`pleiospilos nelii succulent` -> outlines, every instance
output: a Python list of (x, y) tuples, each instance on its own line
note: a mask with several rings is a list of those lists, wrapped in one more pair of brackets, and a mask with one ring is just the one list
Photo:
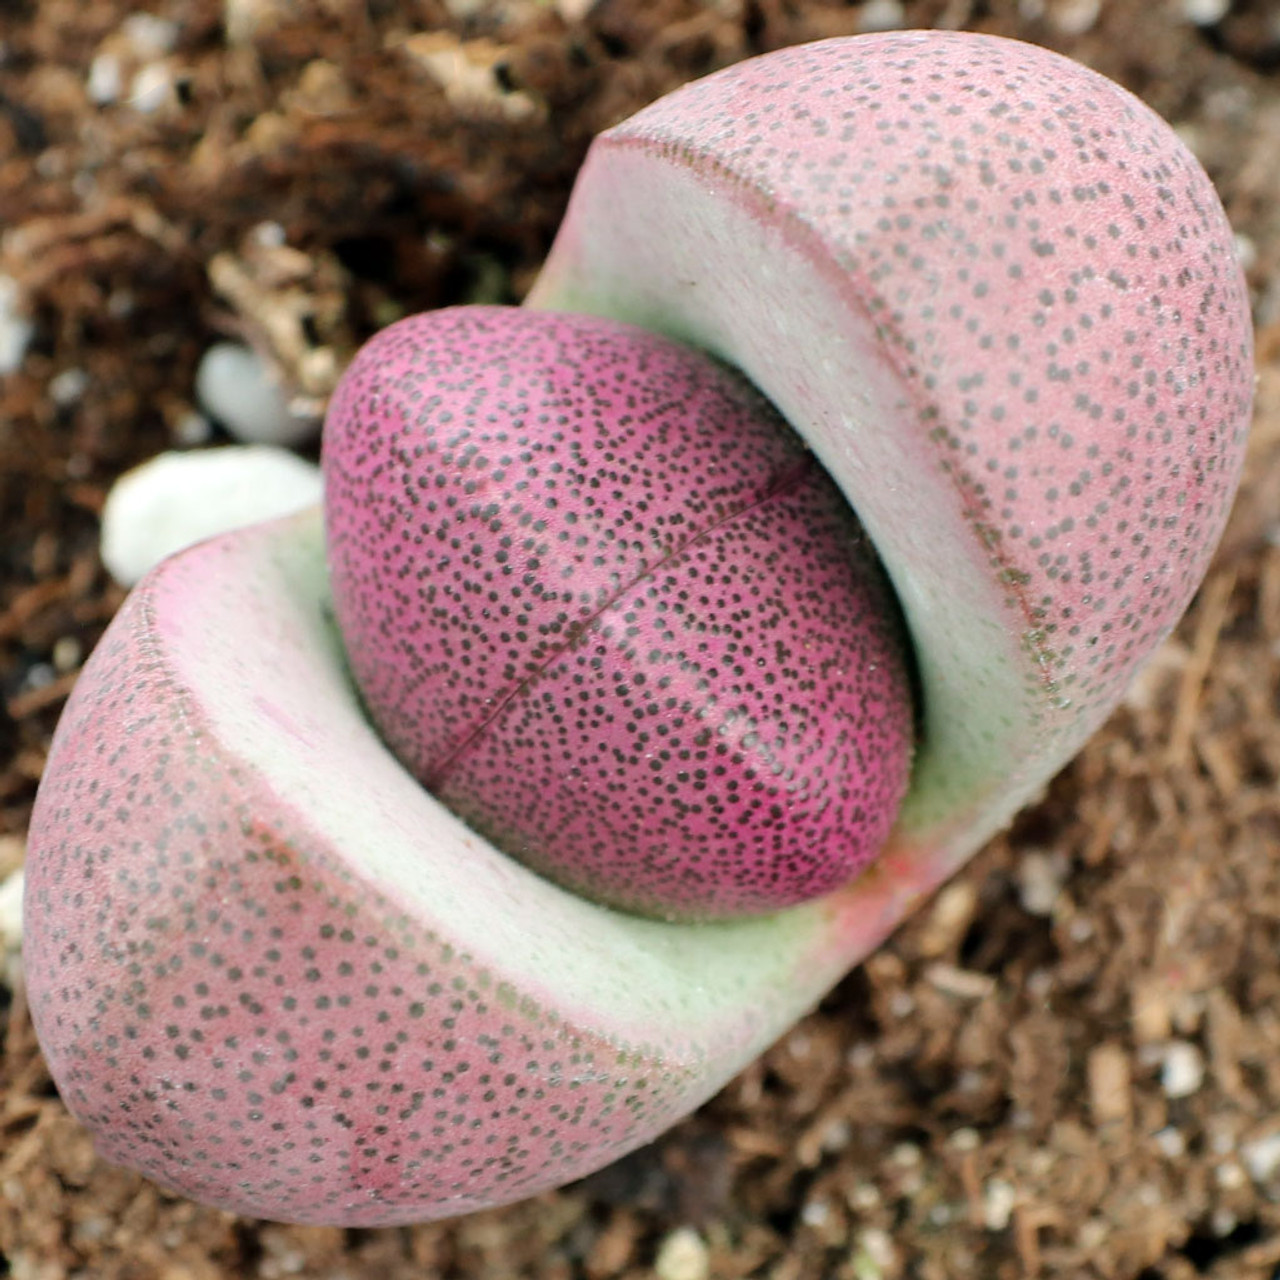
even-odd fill
[[(800, 1014), (1045, 783), (1101, 720), (1193, 594), (1221, 529), (1238, 474), (1253, 388), (1249, 310), (1230, 230), (1209, 181), (1165, 124), (1124, 91), (1073, 63), (1028, 45), (955, 33), (895, 33), (782, 50), (687, 86), (596, 141), (531, 304), (541, 310), (596, 313), (677, 338), (744, 372), (813, 451), (868, 531), (906, 620), (920, 699), (912, 776), (898, 818), (872, 866), (824, 896), (767, 916), (672, 924), (590, 903), (497, 851), (415, 781), (385, 748), (364, 714), (337, 637), (319, 512), (221, 537), (164, 563), (131, 595), (86, 667), (56, 735), (29, 836), (25, 948), (31, 1007), (56, 1083), (108, 1155), (183, 1193), (257, 1216), (369, 1226), (455, 1214), (567, 1182), (646, 1140), (708, 1096)], [(391, 529), (383, 542), (409, 609), (431, 614)], [(546, 318), (533, 344), (548, 349), (585, 320)], [(380, 635), (375, 660), (431, 654)], [(450, 589), (484, 593), (483, 558)], [(401, 455), (387, 481), (402, 490), (418, 461)], [(358, 449), (339, 470), (356, 487), (367, 481)]]

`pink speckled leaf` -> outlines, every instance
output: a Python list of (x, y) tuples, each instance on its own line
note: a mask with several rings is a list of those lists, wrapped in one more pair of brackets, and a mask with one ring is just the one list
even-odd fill
[(690, 347), (616, 321), (511, 308), (466, 307), (427, 313), (392, 326), (363, 348), (335, 395), (325, 426), (326, 522), (336, 615), (365, 704), (394, 752), (444, 803), (502, 849), (594, 900), (667, 918), (712, 918), (778, 909), (835, 889), (873, 859), (885, 840), (907, 785), (913, 730), (908, 662), (899, 613), (869, 546), (839, 491), (767, 403), (739, 377)]

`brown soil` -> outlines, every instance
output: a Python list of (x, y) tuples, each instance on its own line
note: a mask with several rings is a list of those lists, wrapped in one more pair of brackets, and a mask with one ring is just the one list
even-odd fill
[[(0, 1276), (192, 1280), (234, 1276), (551, 1278), (812, 1277), (1061, 1277), (1258, 1280), (1280, 1274), (1280, 509), (1280, 28), (1271, 0), (1235, 0), (1213, 27), (1189, 22), (1198, 0), (905, 0), (903, 24), (987, 29), (1053, 46), (1122, 81), (1175, 123), (1216, 180), (1246, 253), (1259, 333), (1259, 404), (1246, 483), (1223, 547), (1191, 612), (1122, 708), (1041, 802), (762, 1060), (667, 1138), (581, 1184), (530, 1203), (449, 1224), (381, 1231), (298, 1229), (240, 1220), (181, 1201), (100, 1162), (55, 1095), (31, 1032), (15, 966), (0, 991)], [(852, 32), (893, 5), (810, 0), (153, 0), (173, 47), (150, 54), (124, 32), (125, 0), (9, 0), (0, 6), (0, 273), (16, 279), (36, 329), (26, 360), (0, 391), (0, 882), (21, 864), (25, 825), (54, 722), (79, 666), (122, 597), (96, 559), (97, 515), (113, 477), (172, 441), (190, 411), (194, 364), (211, 339), (230, 332), (268, 344), (302, 388), (320, 397), (355, 343), (395, 315), (465, 300), (519, 300), (545, 252), (590, 136), (676, 84), (746, 55), (813, 37)], [(104, 53), (124, 72), (121, 100), (98, 106), (87, 96), (91, 65)], [(274, 220), (297, 255), (269, 251), (253, 229)], [(139, 88), (156, 95), (149, 113), (126, 101)]]

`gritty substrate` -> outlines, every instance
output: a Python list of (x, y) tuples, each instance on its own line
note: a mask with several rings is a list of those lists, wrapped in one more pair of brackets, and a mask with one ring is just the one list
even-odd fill
[[(120, 0), (29, 0), (0, 7), (0, 273), (15, 280), (36, 331), (24, 363), (0, 388), (0, 882), (21, 865), (26, 818), (56, 715), (82, 660), (121, 598), (96, 561), (96, 516), (112, 477), (188, 430), (194, 361), (216, 335), (248, 336), (271, 346), (299, 389), (321, 401), (356, 342), (400, 313), (462, 301), (519, 300), (545, 252), (589, 136), (679, 82), (752, 52), (888, 20), (998, 31), (1049, 44), (1124, 82), (1176, 123), (1215, 179), (1243, 241), (1259, 329), (1259, 406), (1245, 488), (1223, 547), (1192, 611), (1120, 711), (1043, 800), (764, 1059), (659, 1144), (562, 1193), (449, 1225), (370, 1232), (280, 1228), (197, 1208), (101, 1164), (54, 1094), (35, 1045), (12, 959), (0, 991), (0, 1275), (185, 1280), (240, 1276), (545, 1278), (868, 1277), (1048, 1277), (1261, 1280), (1280, 1268), (1280, 375), (1280, 37), (1266, 0), (1063, 0), (829, 3), (645, 0), (323, 2), (154, 0), (161, 25), (121, 25), (135, 7)], [(285, 229), (285, 249), (253, 230), (271, 219)]]

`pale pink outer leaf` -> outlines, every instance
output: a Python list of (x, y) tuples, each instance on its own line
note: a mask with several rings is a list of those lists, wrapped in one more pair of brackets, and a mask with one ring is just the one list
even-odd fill
[(58, 726), (30, 830), (25, 904), (27, 993), (42, 1046), (65, 1103), (94, 1132), (102, 1154), (188, 1196), (254, 1217), (369, 1226), (449, 1216), (532, 1194), (584, 1174), (652, 1137), (706, 1098), (799, 1017), (896, 916), (874, 904), (839, 954), (821, 944), (829, 916), (821, 905), (748, 922), (678, 927), (610, 911), (557, 888), (479, 840), (394, 761), (363, 716), (333, 628), (319, 512), (228, 534), (164, 562), (130, 596), (89, 660)]

